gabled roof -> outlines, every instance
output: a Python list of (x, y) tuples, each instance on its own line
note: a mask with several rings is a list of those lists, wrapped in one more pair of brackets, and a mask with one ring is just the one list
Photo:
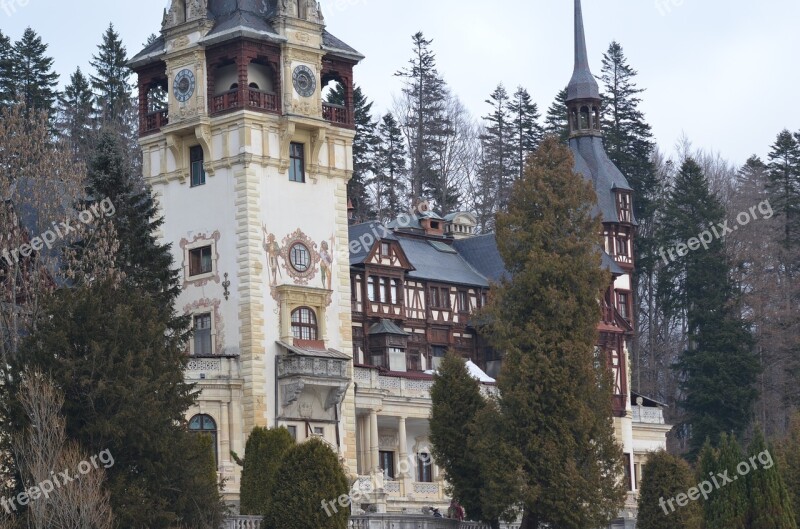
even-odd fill
[(387, 229), (379, 221), (370, 221), (349, 227), (350, 251), (350, 265), (363, 264), (370, 254), (373, 247), (378, 240), (389, 240), (396, 241), (397, 239), (392, 231)]
[(377, 323), (373, 324), (370, 328), (368, 332), (369, 335), (375, 335), (388, 334), (404, 336), (409, 336), (409, 334), (399, 327), (393, 322), (387, 319), (382, 319)]
[(497, 247), (496, 237), (494, 233), (476, 236), (455, 241), (453, 245), (464, 259), (474, 268), (484, 276), (493, 282), (498, 282), (507, 276), (505, 265)]
[(412, 278), (449, 283), (485, 287), (489, 287), (489, 281), (466, 261), (458, 252), (443, 251), (430, 244), (428, 240), (408, 236), (404, 237), (398, 237), (399, 243), (415, 270), (409, 272), (408, 276)]

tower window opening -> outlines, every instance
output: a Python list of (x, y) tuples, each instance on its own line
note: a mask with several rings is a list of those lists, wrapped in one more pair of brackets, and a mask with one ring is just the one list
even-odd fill
[(580, 111), (580, 130), (588, 130), (590, 127), (590, 113), (589, 108), (584, 106)]
[(593, 129), (598, 130), (600, 130), (600, 115), (599, 108), (595, 106), (595, 107), (592, 108), (593, 114)]

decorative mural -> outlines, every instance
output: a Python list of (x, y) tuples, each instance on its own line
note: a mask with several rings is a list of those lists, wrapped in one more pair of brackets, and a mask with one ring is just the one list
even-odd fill
[(284, 237), (278, 243), (278, 236), (271, 234), (264, 225), (264, 249), (267, 255), (269, 280), (272, 290), (287, 279), (296, 285), (316, 287), (328, 290), (332, 289), (332, 278), (335, 260), (335, 235), (318, 244), (299, 229)]

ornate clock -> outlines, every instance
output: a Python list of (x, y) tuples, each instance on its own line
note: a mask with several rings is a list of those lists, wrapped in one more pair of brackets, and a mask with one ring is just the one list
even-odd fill
[(174, 94), (177, 100), (182, 103), (187, 101), (193, 94), (195, 90), (196, 82), (194, 74), (190, 69), (184, 69), (179, 71), (174, 80)]
[(304, 97), (310, 97), (316, 92), (316, 78), (315, 74), (308, 66), (300, 65), (295, 68), (293, 74), (293, 85), (298, 94)]

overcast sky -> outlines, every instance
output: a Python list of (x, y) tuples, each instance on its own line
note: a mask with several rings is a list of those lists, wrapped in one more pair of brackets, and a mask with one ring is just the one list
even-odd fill
[[(669, 152), (683, 133), (698, 147), (715, 150), (737, 164), (753, 153), (765, 156), (780, 129), (800, 130), (800, 106), (796, 103), (800, 84), (800, 3), (796, 0), (583, 0), (588, 43), (594, 74), (598, 74), (603, 53), (613, 39), (621, 43), (631, 65), (639, 71), (638, 84), (645, 89), (642, 107), (660, 145)], [(511, 90), (519, 85), (527, 87), (544, 112), (557, 92), (567, 84), (572, 71), (572, 0), (322, 0), (329, 31), (368, 57), (356, 70), (356, 80), (381, 113), (389, 108), (401, 82), (392, 76), (410, 58), (412, 34), (420, 30), (433, 40), (440, 70), (445, 79), (476, 117), (487, 113), (486, 98), (500, 81)], [(63, 82), (78, 65), (85, 71), (107, 24), (113, 21), (132, 56), (151, 33), (159, 31), (165, 0), (4, 0), (13, 6), (0, 10), (0, 28), (15, 40), (30, 25), (47, 43)]]

